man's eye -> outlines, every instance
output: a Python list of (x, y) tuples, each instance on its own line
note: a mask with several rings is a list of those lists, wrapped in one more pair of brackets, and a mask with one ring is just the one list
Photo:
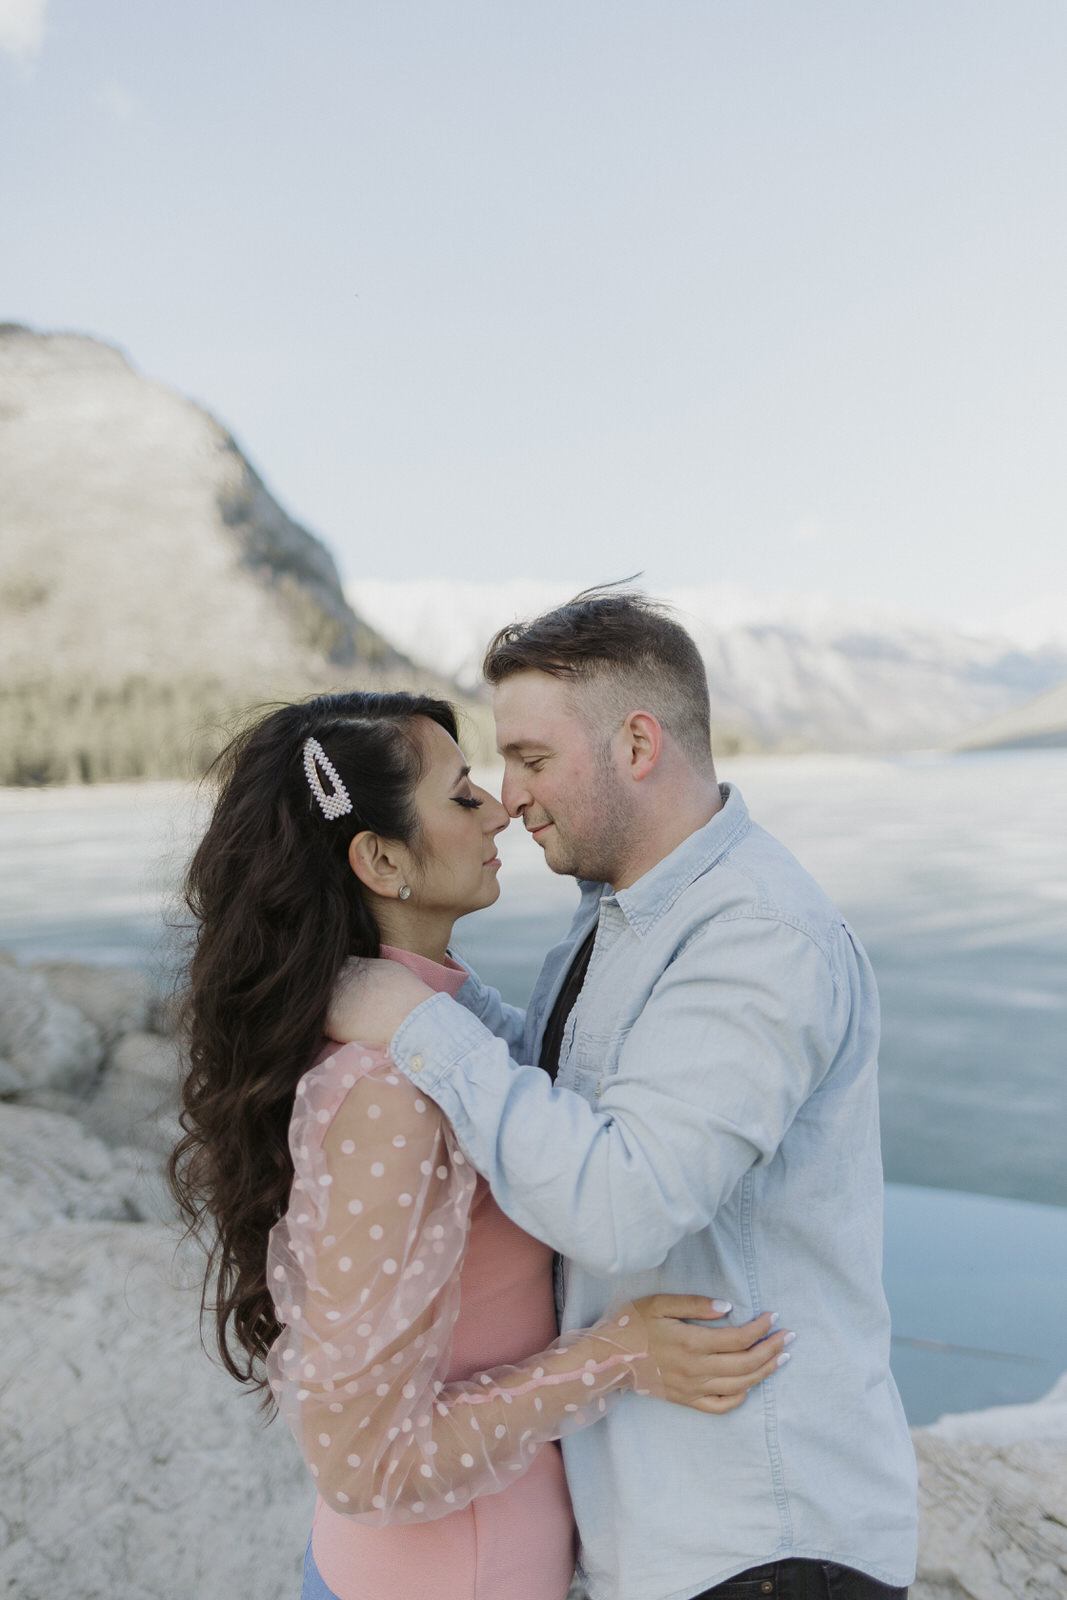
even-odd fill
[(537, 758), (528, 758), (524, 760), (523, 764), (526, 769), (537, 772), (541, 770), (545, 758), (541, 757)]
[(484, 802), (480, 799), (470, 796), (454, 796), (455, 803), (467, 808), (474, 809), (481, 807)]

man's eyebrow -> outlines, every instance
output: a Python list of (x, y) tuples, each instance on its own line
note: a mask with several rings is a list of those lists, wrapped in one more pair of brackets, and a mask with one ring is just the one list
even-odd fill
[(511, 742), (503, 746), (498, 746), (499, 752), (503, 755), (516, 755), (526, 752), (538, 751), (548, 753), (549, 747), (536, 741), (528, 740), (520, 740)]

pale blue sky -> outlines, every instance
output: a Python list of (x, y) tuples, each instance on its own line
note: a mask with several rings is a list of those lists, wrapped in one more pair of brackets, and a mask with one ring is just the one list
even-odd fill
[(484, 0), (330, 0), (0, 0), (0, 318), (86, 331), (121, 345), (140, 369), (203, 401), (230, 427), (288, 510), (329, 542), (347, 577), (568, 575), (582, 583), (643, 568), (651, 588), (724, 580), (883, 600), (950, 619), (986, 616), (1067, 589), (1067, 7), (1062, 0)]

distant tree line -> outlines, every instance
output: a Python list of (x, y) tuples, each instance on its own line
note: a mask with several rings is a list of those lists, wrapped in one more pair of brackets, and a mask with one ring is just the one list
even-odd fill
[[(315, 685), (273, 685), (240, 689), (216, 677), (191, 675), (164, 681), (136, 675), (111, 684), (58, 676), (0, 686), (0, 786), (30, 786), (199, 777), (244, 718), (255, 707), (304, 697), (317, 691)], [(493, 752), (492, 721), (488, 706), (465, 701), (460, 707), (465, 749), (472, 762), (486, 762)], [(341, 689), (354, 687), (349, 681), (328, 686)], [(412, 683), (389, 683), (390, 687), (419, 687)], [(386, 687), (379, 680), (366, 687)]]

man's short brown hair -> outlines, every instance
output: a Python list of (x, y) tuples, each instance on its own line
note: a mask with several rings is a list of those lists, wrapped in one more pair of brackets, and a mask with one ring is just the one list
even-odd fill
[(710, 760), (710, 708), (705, 668), (695, 642), (664, 605), (642, 594), (607, 586), (590, 589), (528, 623), (514, 622), (500, 629), (488, 645), (483, 664), (484, 677), (493, 686), (518, 673), (533, 670), (568, 681), (575, 687), (574, 707), (593, 732), (609, 737), (632, 710), (649, 710), (697, 767), (707, 766)]

